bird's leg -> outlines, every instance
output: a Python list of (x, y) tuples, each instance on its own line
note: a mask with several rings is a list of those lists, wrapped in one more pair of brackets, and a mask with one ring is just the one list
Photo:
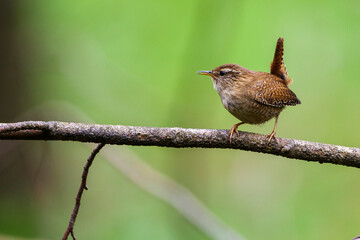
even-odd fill
[(230, 138), (230, 142), (231, 144), (231, 140), (234, 133), (236, 133), (236, 135), (239, 135), (238, 128), (238, 126), (242, 125), (243, 123), (244, 125), (244, 122), (240, 122), (234, 125), (233, 126), (230, 130), (229, 134)]
[(274, 128), (272, 132), (268, 135), (267, 134), (268, 139), (268, 143), (271, 143), (269, 142), (273, 139), (277, 142), (278, 142), (275, 136), (276, 134), (277, 123), (278, 121), (279, 115), (277, 115), (276, 118)]

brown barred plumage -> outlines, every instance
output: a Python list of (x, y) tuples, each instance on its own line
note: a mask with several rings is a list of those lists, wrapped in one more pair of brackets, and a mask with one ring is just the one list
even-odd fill
[(224, 106), (228, 111), (242, 122), (234, 125), (230, 131), (230, 142), (234, 133), (238, 133), (237, 129), (239, 125), (246, 123), (251, 124), (261, 124), (275, 117), (276, 119), (274, 129), (269, 135), (269, 141), (273, 138), (275, 139), (277, 122), (280, 112), (287, 106), (293, 106), (301, 103), (295, 94), (288, 87), (292, 80), (288, 75), (283, 59), (283, 39), (279, 38), (277, 44), (273, 61), (271, 64), (271, 73), (260, 72), (247, 69), (236, 64), (224, 64), (210, 71), (200, 71), (199, 74), (211, 76), (214, 86), (218, 93)]

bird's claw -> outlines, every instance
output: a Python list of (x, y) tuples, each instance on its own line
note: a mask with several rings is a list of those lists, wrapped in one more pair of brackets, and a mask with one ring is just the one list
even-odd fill
[(267, 136), (268, 140), (267, 143), (269, 144), (273, 138), (276, 142), (277, 143), (278, 143), (278, 139), (276, 137), (276, 132), (274, 131), (272, 132), (268, 135)]
[(229, 139), (231, 144), (232, 137), (234, 134), (235, 133), (238, 137), (239, 135), (238, 128), (239, 124), (235, 124), (230, 130), (229, 135)]
[(239, 135), (239, 133), (237, 129), (238, 128), (234, 128), (234, 126), (230, 131), (230, 135), (229, 133), (230, 137), (230, 141), (231, 139), (235, 132), (236, 135)]

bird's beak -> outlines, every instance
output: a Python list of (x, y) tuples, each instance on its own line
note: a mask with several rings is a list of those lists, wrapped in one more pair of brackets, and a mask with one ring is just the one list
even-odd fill
[(198, 74), (203, 75), (208, 75), (212, 77), (213, 77), (212, 71), (197, 71)]

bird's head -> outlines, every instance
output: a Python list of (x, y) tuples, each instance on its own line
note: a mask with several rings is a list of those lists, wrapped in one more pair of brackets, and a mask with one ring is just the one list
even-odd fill
[(214, 85), (214, 88), (219, 91), (220, 90), (230, 86), (236, 85), (242, 82), (245, 82), (247, 78), (252, 71), (236, 64), (225, 64), (218, 67), (217, 67), (210, 71), (198, 71), (197, 73), (201, 75), (207, 75), (211, 77)]

